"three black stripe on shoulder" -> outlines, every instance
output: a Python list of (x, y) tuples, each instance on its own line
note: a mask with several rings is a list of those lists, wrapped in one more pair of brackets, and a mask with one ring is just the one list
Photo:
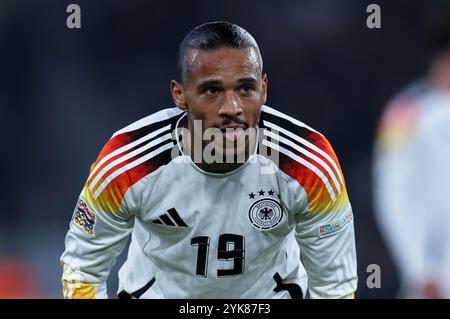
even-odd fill
[(126, 134), (132, 136), (134, 140), (138, 139), (148, 134), (164, 127), (170, 124), (171, 126), (170, 130), (168, 131), (171, 133), (175, 127), (175, 125), (178, 120), (182, 114), (181, 112), (181, 114), (170, 117), (161, 121), (151, 123), (135, 130), (126, 132)]
[(284, 118), (267, 112), (261, 112), (261, 114), (259, 126), (262, 128), (268, 129), (269, 128), (264, 125), (264, 120), (277, 125), (283, 128), (288, 131), (293, 133), (303, 138), (307, 139), (310, 135), (315, 133), (316, 132), (312, 131), (306, 127), (299, 126)]

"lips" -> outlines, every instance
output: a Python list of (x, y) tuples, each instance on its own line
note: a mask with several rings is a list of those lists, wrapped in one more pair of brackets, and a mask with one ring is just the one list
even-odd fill
[(228, 125), (230, 126), (225, 126), (221, 128), (222, 133), (225, 140), (232, 142), (236, 142), (244, 133), (244, 127), (240, 125)]

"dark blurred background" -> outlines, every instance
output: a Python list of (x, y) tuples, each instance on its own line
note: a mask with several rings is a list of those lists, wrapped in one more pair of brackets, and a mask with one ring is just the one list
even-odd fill
[[(169, 92), (169, 81), (174, 77), (177, 48), (184, 35), (195, 26), (211, 20), (226, 20), (239, 24), (250, 32), (259, 43), (269, 81), (268, 105), (290, 114), (325, 134), (334, 146), (344, 172), (355, 215), (359, 281), (358, 298), (395, 298), (398, 288), (397, 272), (374, 219), (371, 196), (371, 154), (377, 120), (386, 101), (401, 88), (424, 73), (430, 57), (426, 29), (427, 13), (440, 1), (410, 0), (384, 1), (338, 0), (244, 1), (198, 1), (32, 0), (0, 0), (0, 92), (1, 144), (0, 229), (0, 296), (61, 298), (59, 258), (64, 249), (64, 239), (77, 198), (88, 174), (89, 167), (113, 132), (144, 116), (173, 105)], [(66, 8), (71, 2), (81, 6), (81, 29), (68, 29), (66, 25)], [(381, 8), (381, 29), (369, 29), (366, 25), (367, 5), (376, 2)], [(381, 288), (369, 289), (366, 284), (368, 264), (381, 265)], [(114, 297), (117, 286), (117, 270), (124, 257), (122, 253), (109, 279), (109, 295)]]

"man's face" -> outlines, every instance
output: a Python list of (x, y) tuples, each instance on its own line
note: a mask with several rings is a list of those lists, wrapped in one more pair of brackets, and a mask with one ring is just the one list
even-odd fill
[(184, 86), (172, 80), (171, 90), (176, 104), (180, 109), (187, 109), (188, 115), (188, 127), (191, 133), (197, 134), (200, 132), (193, 132), (194, 121), (201, 120), (203, 132), (209, 128), (216, 128), (222, 131), (224, 144), (236, 143), (242, 135), (243, 130), (256, 127), (259, 120), (261, 106), (266, 102), (267, 76), (261, 74), (257, 55), (254, 49), (221, 48), (213, 51), (191, 50), (188, 54), (187, 61), (188, 69)]

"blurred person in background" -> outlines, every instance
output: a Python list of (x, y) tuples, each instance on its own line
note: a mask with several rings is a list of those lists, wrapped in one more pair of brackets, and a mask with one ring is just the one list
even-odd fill
[(446, 5), (433, 13), (430, 21), (433, 56), (426, 75), (403, 90), (390, 101), (381, 116), (375, 144), (373, 168), (375, 212), (380, 228), (383, 233), (397, 267), (401, 284), (399, 298), (450, 298), (450, 233), (448, 229), (450, 222), (450, 52), (450, 6)]

